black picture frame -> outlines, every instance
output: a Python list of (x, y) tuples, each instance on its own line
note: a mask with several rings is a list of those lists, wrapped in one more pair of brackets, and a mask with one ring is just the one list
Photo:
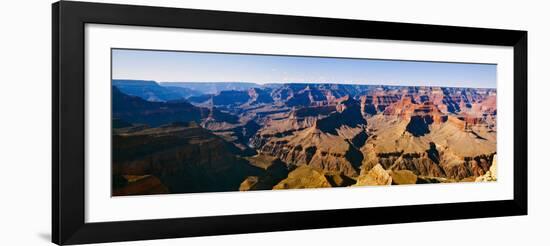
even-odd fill
[[(63, 1), (52, 4), (52, 11), (52, 110), (52, 242), (59, 244), (74, 244), (153, 239), (293, 230), (445, 220), (527, 215), (527, 31), (507, 30), (401, 23), (246, 13), (109, 4)], [(85, 165), (85, 136), (84, 33), (86, 23), (92, 23), (156, 27), (182, 28), (322, 36), (469, 44), (495, 45), (513, 47), (514, 97), (514, 170), (514, 195), (512, 200), (505, 200), (438, 204), (328, 210), (183, 218), (93, 223), (85, 223)]]

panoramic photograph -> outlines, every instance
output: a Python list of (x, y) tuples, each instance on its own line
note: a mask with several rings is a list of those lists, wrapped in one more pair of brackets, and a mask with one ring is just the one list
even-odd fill
[(111, 49), (111, 56), (111, 154), (111, 195), (116, 196), (295, 189), (430, 184), (497, 181), (497, 79), (496, 64), (460, 63), (429, 61), (381, 60), (377, 59), (175, 51), (127, 49)]

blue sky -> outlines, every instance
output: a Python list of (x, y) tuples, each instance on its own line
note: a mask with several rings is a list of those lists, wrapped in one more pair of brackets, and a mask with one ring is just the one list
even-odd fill
[(270, 83), (288, 83), (292, 82), (309, 83), (379, 84), (384, 85), (412, 85), (435, 86), (488, 88), (496, 88), (496, 65), (455, 63), (404, 61), (363, 59), (329, 58), (286, 56), (232, 54), (168, 51), (159, 51), (112, 49), (112, 73), (113, 79), (153, 80), (159, 82), (252, 82), (261, 84)]

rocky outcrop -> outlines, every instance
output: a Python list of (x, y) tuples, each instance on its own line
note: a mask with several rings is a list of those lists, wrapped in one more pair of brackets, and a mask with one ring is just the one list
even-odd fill
[(484, 182), (497, 181), (497, 159), (496, 154), (493, 158), (492, 164), (490, 168), (484, 175), (480, 176), (475, 179), (475, 182)]
[(406, 170), (392, 170), (394, 171), (389, 171), (389, 173), (392, 179), (392, 184), (395, 185), (415, 184), (417, 183), (418, 177), (412, 171)]
[(323, 171), (318, 169), (313, 168), (308, 166), (301, 166), (290, 172), (287, 178), (283, 180), (273, 187), (273, 189), (292, 189), (315, 188), (324, 188), (333, 187), (329, 181), (325, 176)]
[(370, 170), (365, 173), (362, 173), (357, 179), (355, 186), (372, 186), (387, 185), (391, 185), (392, 183), (392, 178), (388, 172), (380, 165), (379, 164), (375, 166)]

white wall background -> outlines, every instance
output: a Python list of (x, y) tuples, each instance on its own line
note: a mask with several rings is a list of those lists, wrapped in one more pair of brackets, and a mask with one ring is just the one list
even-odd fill
[[(497, 218), (329, 229), (222, 236), (119, 243), (112, 245), (220, 245), (292, 245), (300, 243), (304, 245), (335, 245), (350, 244), (357, 245), (396, 244), (419, 245), (434, 244), (457, 245), (479, 245), (483, 244), (500, 245), (543, 244), (547, 242), (548, 224), (550, 217), (550, 185), (548, 179), (550, 172), (550, 165), (547, 160), (549, 132), (547, 127), (550, 84), (549, 64), (550, 50), (550, 32), (545, 22), (550, 21), (545, 1), (482, 1), (474, 0), (448, 1), (426, 0), (406, 1), (359, 1), (343, 0), (333, 1), (279, 0), (273, 1), (244, 0), (218, 1), (194, 0), (185, 1), (181, 0), (149, 1), (142, 0), (101, 1), (104, 2), (136, 3), (207, 9), (376, 20), (513, 29), (529, 30), (529, 216)], [(0, 9), (0, 115), (0, 183), (2, 197), (0, 204), (0, 245), (48, 245), (50, 240), (51, 124), (51, 19), (50, 0), (23, 0), (5, 2)]]

